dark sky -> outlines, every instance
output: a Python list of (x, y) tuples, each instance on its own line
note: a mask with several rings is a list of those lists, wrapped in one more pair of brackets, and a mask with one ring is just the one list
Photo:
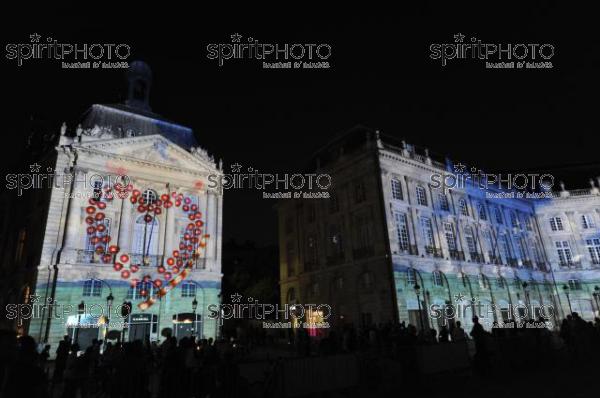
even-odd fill
[[(146, 61), (155, 72), (150, 104), (155, 112), (195, 129), (200, 144), (228, 165), (236, 163), (268, 173), (287, 171), (301, 173), (311, 154), (335, 134), (359, 123), (382, 130), (386, 134), (417, 144), (486, 170), (536, 170), (549, 168), (579, 184), (588, 177), (587, 171), (569, 166), (598, 162), (599, 144), (597, 124), (599, 83), (598, 70), (600, 36), (594, 10), (560, 8), (551, 2), (537, 2), (519, 9), (462, 9), (429, 5), (380, 11), (379, 17), (351, 7), (331, 16), (303, 5), (305, 13), (286, 13), (276, 17), (272, 10), (260, 17), (197, 9), (161, 9), (155, 16), (121, 10), (106, 15), (62, 9), (14, 18), (2, 27), (3, 50), (7, 43), (26, 43), (33, 32), (66, 43), (114, 42), (130, 44), (133, 58)], [(2, 57), (3, 130), (2, 162), (9, 171), (23, 169), (22, 154), (30, 118), (58, 127), (63, 120), (72, 122), (92, 103), (117, 103), (126, 95), (123, 70), (62, 70), (57, 60), (29, 60), (21, 67)], [(230, 43), (233, 32), (268, 43), (330, 43), (332, 50), (330, 70), (265, 70), (254, 60), (230, 60), (221, 67), (206, 57), (208, 43)], [(555, 48), (552, 70), (489, 70), (478, 60), (453, 60), (446, 67), (428, 57), (430, 43), (451, 43), (458, 32), (488, 43), (552, 43)], [(272, 203), (254, 191), (227, 191), (225, 201), (225, 238), (275, 243), (276, 219)]]

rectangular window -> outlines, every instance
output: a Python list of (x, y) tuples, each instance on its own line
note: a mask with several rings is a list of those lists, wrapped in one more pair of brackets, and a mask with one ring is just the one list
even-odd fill
[(560, 266), (569, 266), (573, 265), (571, 249), (568, 241), (556, 241), (555, 244), (557, 251)]
[(405, 251), (409, 250), (409, 244), (410, 246), (408, 227), (407, 221), (407, 217), (405, 213), (395, 213), (396, 229), (398, 242), (399, 242), (399, 251)]
[(471, 254), (476, 254), (477, 252), (476, 241), (471, 227), (467, 226), (464, 231), (465, 231), (465, 238), (470, 255)]
[(425, 188), (421, 186), (417, 186), (416, 188), (416, 192), (417, 202), (418, 205), (427, 206), (427, 200)]
[(431, 219), (427, 217), (420, 217), (423, 237), (425, 244), (425, 248), (427, 253), (433, 253), (435, 244), (434, 240), (434, 236)]
[(396, 200), (403, 200), (403, 196), (401, 184), (400, 180), (396, 179), (392, 179), (391, 182), (391, 188), (392, 198)]
[(442, 275), (440, 271), (434, 271), (433, 274), (433, 282), (435, 286), (443, 286), (443, 282)]
[(452, 223), (446, 222), (444, 222), (444, 230), (448, 248), (451, 251), (457, 251), (456, 237), (455, 236), (454, 229)]
[(554, 218), (550, 218), (550, 222), (551, 230), (554, 231), (560, 231), (564, 230), (562, 220), (560, 217), (552, 217)]
[(442, 193), (438, 194), (440, 210), (447, 211), (449, 211), (450, 210), (448, 198), (447, 198), (446, 194)]
[(600, 265), (600, 239), (587, 239), (586, 241), (586, 245), (588, 249), (590, 256), (592, 264), (596, 265)]
[(461, 198), (460, 200), (459, 198), (459, 208), (461, 215), (465, 216), (469, 216), (469, 213), (467, 204), (465, 199)]
[(589, 214), (585, 214), (581, 216), (582, 222), (582, 228), (584, 229), (588, 229), (595, 228), (595, 225), (592, 216)]

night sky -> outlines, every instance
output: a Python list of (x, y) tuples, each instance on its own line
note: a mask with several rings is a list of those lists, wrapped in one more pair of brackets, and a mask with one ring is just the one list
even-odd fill
[[(564, 9), (545, 2), (535, 2), (534, 6), (512, 10), (478, 9), (458, 10), (449, 6), (427, 6), (381, 11), (381, 16), (369, 16), (364, 10), (350, 8), (332, 17), (317, 9), (301, 14), (288, 13), (275, 18), (272, 10), (261, 18), (197, 10), (162, 10), (152, 17), (120, 10), (104, 17), (85, 11), (78, 15), (69, 10), (55, 9), (41, 17), (27, 16), (2, 27), (3, 50), (7, 43), (25, 43), (33, 32), (66, 43), (115, 42), (131, 45), (132, 58), (146, 61), (155, 73), (150, 102), (155, 112), (194, 129), (199, 143), (217, 158), (223, 158), (227, 172), (233, 162), (265, 172), (303, 172), (311, 155), (334, 135), (359, 123), (376, 129), (488, 171), (550, 170), (567, 180), (567, 188), (587, 187), (584, 182), (597, 167), (599, 143), (597, 124), (599, 83), (598, 75), (599, 37), (595, 12), (578, 8)], [(21, 159), (32, 120), (58, 129), (63, 120), (72, 126), (91, 103), (117, 103), (124, 99), (126, 87), (123, 70), (63, 70), (55, 60), (29, 60), (21, 67), (2, 57), (3, 130), (2, 165), (13, 173), (28, 169)], [(256, 60), (229, 60), (222, 67), (206, 57), (208, 43), (230, 43), (233, 32), (268, 43), (330, 43), (332, 50), (330, 70), (264, 70)], [(554, 45), (553, 70), (487, 70), (479, 60), (453, 60), (446, 66), (429, 58), (430, 43), (453, 43), (453, 34), (460, 33), (490, 43), (550, 43)], [(224, 206), (224, 237), (275, 244), (277, 231), (274, 202), (262, 198), (259, 191), (226, 191)]]

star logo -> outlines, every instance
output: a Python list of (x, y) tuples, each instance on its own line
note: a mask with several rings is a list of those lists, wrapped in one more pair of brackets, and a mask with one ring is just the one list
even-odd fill
[(464, 301), (465, 297), (466, 296), (462, 293), (460, 293), (453, 296), (455, 297), (455, 301), (460, 303), (460, 302)]
[(454, 165), (454, 171), (458, 173), (463, 173), (465, 171), (466, 167), (466, 166), (460, 163), (458, 163)]
[(36, 303), (40, 301), (40, 296), (38, 295), (30, 295), (30, 302), (32, 303)]
[(39, 172), (39, 171), (41, 167), (39, 164), (35, 163), (31, 165), (30, 166), (30, 171), (35, 173)]
[(237, 173), (241, 170), (242, 166), (242, 165), (238, 163), (234, 163), (236, 164), (231, 165), (232, 172)]
[(240, 293), (234, 293), (236, 294), (232, 294), (231, 297), (233, 303), (239, 303), (241, 301), (242, 295), (238, 294)]
[(32, 43), (38, 43), (41, 37), (42, 36), (36, 33), (34, 33), (30, 35), (30, 39)]
[(233, 43), (239, 43), (242, 37), (243, 36), (237, 33), (235, 33), (230, 36)]
[(460, 33), (458, 33), (454, 35), (455, 42), (458, 43), (462, 43), (465, 37), (466, 36)]

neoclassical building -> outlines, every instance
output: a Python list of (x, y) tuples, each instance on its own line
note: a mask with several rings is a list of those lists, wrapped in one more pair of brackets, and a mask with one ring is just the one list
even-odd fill
[[(57, 304), (51, 311), (48, 307), (32, 317), (28, 324), (28, 334), (55, 347), (65, 334), (69, 334), (85, 348), (93, 338), (147, 339), (154, 341), (161, 339), (163, 329), (170, 328), (176, 336), (194, 335), (200, 338), (216, 337), (218, 330), (217, 321), (208, 317), (207, 305), (220, 303), (221, 277), (222, 191), (208, 187), (208, 175), (221, 175), (222, 167), (197, 144), (192, 130), (163, 118), (149, 110), (151, 72), (144, 63), (134, 62), (128, 72), (129, 96), (125, 104), (108, 105), (93, 104), (83, 116), (78, 127), (70, 130), (63, 124), (55, 151), (44, 163), (52, 168), (54, 180), (46, 200), (37, 204), (48, 208), (45, 223), (36, 225), (43, 230), (39, 247), (29, 243), (27, 252), (39, 251), (39, 255), (29, 256), (37, 263), (34, 283), (22, 292), (29, 305)], [(122, 319), (121, 305), (126, 302), (132, 303), (131, 315)], [(67, 306), (71, 307), (64, 315), (60, 312)]]
[(600, 192), (592, 180), (590, 189), (568, 192), (563, 189), (552, 199), (535, 199), (511, 197), (510, 192), (496, 187), (480, 188), (469, 182), (443, 189), (437, 183), (442, 176), (456, 175), (455, 165), (449, 160), (437, 161), (428, 152), (405, 143), (394, 143), (369, 128), (357, 127), (338, 136), (315, 155), (312, 161), (313, 172), (330, 174), (333, 182), (329, 199), (312, 199), (284, 200), (279, 203), (280, 282), (282, 303), (327, 303), (333, 307), (333, 316), (328, 320), (336, 327), (350, 322), (357, 326), (394, 321), (405, 321), (419, 327), (439, 327), (446, 321), (459, 320), (468, 328), (475, 313), (487, 324), (540, 315), (540, 310), (554, 322), (574, 310), (589, 320), (598, 314), (598, 293), (600, 282)]

